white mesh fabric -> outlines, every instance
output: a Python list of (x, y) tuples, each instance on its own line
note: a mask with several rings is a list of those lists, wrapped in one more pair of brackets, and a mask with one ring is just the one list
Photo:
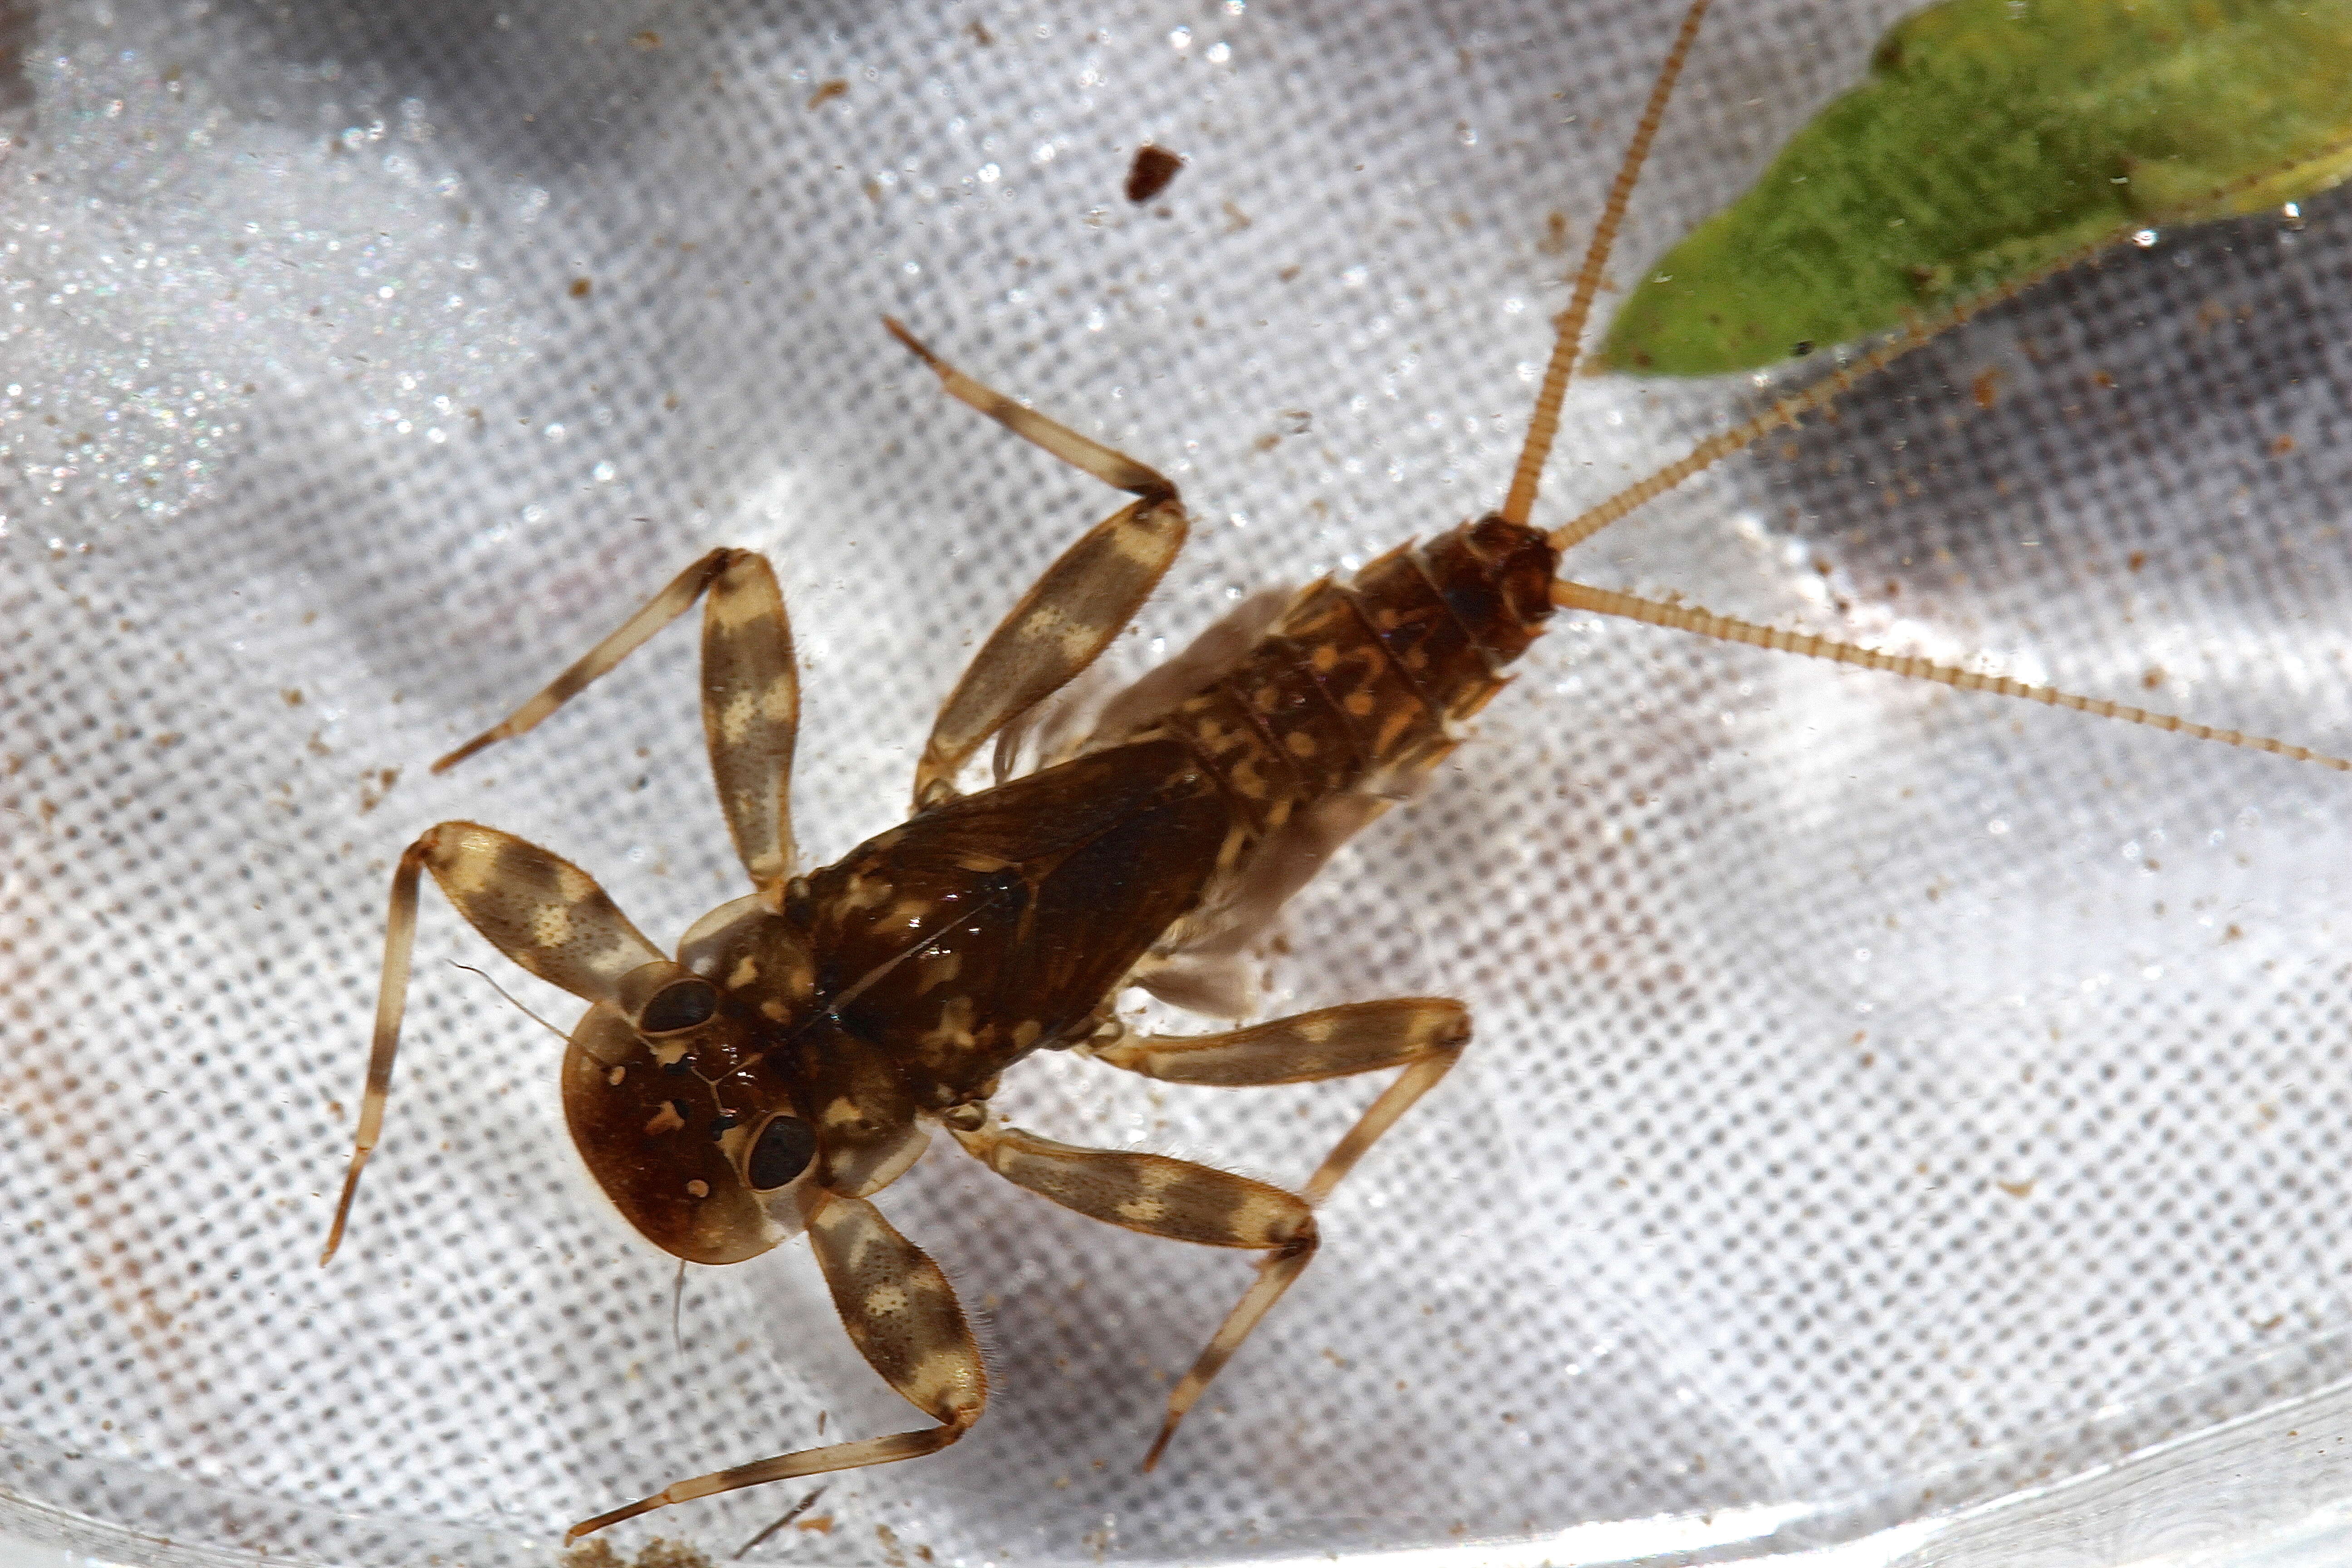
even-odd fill
[[(704, 548), (765, 549), (783, 577), (807, 683), (796, 826), (826, 859), (895, 820), (930, 711), (1004, 606), (1113, 497), (949, 402), (877, 324), (889, 310), (971, 372), (1165, 468), (1196, 514), (1192, 545), (1117, 658), (1131, 673), (1260, 585), (1349, 567), (1499, 497), (1565, 267), (1548, 214), (1580, 242), (1675, 21), (1666, 4), (818, 7), (79, 4), (34, 18), (2, 181), (5, 658), (0, 665), (0, 1450), (7, 1522), (142, 1563), (288, 1554), (354, 1563), (541, 1560), (563, 1523), (717, 1466), (917, 1424), (855, 1359), (803, 1251), (689, 1277), (674, 1339), (671, 1266), (594, 1194), (560, 1125), (551, 1038), (455, 963), (477, 964), (563, 1026), (575, 1009), (523, 980), (429, 894), (390, 1127), (333, 1268), (314, 1266), (356, 1108), (391, 861), (430, 822), (478, 817), (578, 859), (660, 941), (740, 888), (701, 761), (690, 633), (680, 629), (537, 733), (435, 780), (423, 764), (509, 709)], [(1147, 1478), (1135, 1471), (1166, 1390), (1247, 1277), (1247, 1261), (1111, 1233), (935, 1152), (882, 1199), (984, 1318), (997, 1394), (974, 1435), (938, 1458), (847, 1476), (753, 1560), (1149, 1561), (1532, 1538), (1528, 1560), (1580, 1522), (1706, 1514), (1724, 1552), (1844, 1539), (2242, 1415), (2352, 1373), (2342, 776), (2172, 736), (1568, 616), (1422, 803), (1366, 833), (1292, 909), (1268, 1008), (1437, 991), (1475, 1009), (1473, 1050), (1328, 1206), (1324, 1253)], [(2343, 513), (2352, 203), (2181, 235), (2049, 285), (1583, 548), (1582, 578), (1955, 658), (2342, 752), (2352, 748)], [(1740, 0), (1710, 22), (1635, 205), (1618, 279), (1736, 192), (1904, 7)], [(1185, 1092), (1059, 1058), (1013, 1074), (1003, 1103), (1037, 1131), (1301, 1180), (1373, 1086)], [(1580, 387), (1544, 511), (1552, 522), (1754, 405), (1749, 387)], [(803, 1492), (793, 1484), (676, 1509), (632, 1529), (731, 1550)], [(1150, 209), (1118, 195), (1143, 138), (1191, 160)]]

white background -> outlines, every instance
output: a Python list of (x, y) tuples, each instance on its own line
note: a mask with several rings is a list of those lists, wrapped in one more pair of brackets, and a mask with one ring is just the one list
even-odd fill
[[(521, 1561), (574, 1519), (724, 1463), (910, 1422), (849, 1351), (800, 1251), (688, 1279), (618, 1221), (578, 1171), (553, 1100), (558, 1044), (452, 961), (478, 964), (562, 1024), (572, 1016), (429, 900), (391, 1127), (335, 1267), (313, 1263), (352, 1133), (390, 862), (431, 821), (476, 816), (577, 858), (662, 939), (740, 889), (708, 789), (683, 630), (530, 739), (436, 781), (423, 764), (509, 708), (698, 552), (721, 542), (769, 551), (785, 582), (808, 683), (797, 826), (825, 858), (894, 821), (929, 711), (1019, 588), (1114, 499), (945, 400), (876, 322), (891, 310), (971, 371), (1164, 468), (1195, 513), (1192, 546), (1115, 658), (1132, 673), (1259, 585), (1345, 569), (1498, 498), (1566, 265), (1549, 215), (1580, 242), (1675, 19), (1658, 5), (1289, 6), (1250, 5), (796, 9), (58, 5), (40, 14), (6, 114), (0, 658), (0, 1487), (91, 1524), (70, 1539), (128, 1562), (268, 1551), (358, 1563)], [(1246, 1276), (1246, 1262), (1107, 1232), (937, 1152), (884, 1200), (985, 1319), (996, 1401), (950, 1454), (846, 1478), (768, 1556), (853, 1563), (926, 1545), (943, 1562), (1194, 1559), (1516, 1540), (1665, 1514), (1823, 1543), (2086, 1468), (2316, 1388), (2352, 1371), (2342, 776), (2109, 723), (1565, 616), (1423, 803), (1366, 834), (1293, 909), (1268, 1010), (1421, 991), (1466, 998), (1480, 1032), (1467, 1060), (1330, 1205), (1323, 1255), (1148, 1479), (1134, 1470), (1165, 1393)], [(1841, 417), (1693, 484), (1579, 552), (1578, 575), (2349, 751), (2343, 535), (2349, 205), (2320, 199), (2299, 231), (2269, 217), (2175, 237), (2045, 287), (1845, 401)], [(1637, 201), (1618, 281), (1748, 180), (1770, 148), (1847, 81), (1898, 7), (1753, 0), (1713, 19)], [(1181, 1092), (1060, 1059), (1013, 1075), (1004, 1102), (1040, 1131), (1302, 1179), (1371, 1087)], [(1553, 522), (1757, 404), (1742, 382), (1579, 388), (1544, 514)], [(729, 1552), (801, 1494), (787, 1485), (633, 1526)], [(1148, 210), (1118, 193), (1145, 137), (1192, 161)]]

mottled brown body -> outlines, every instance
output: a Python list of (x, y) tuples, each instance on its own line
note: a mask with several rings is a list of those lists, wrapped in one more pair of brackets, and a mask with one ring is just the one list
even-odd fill
[(1527, 650), (1549, 616), (1556, 555), (1542, 533), (1491, 517), (1451, 531), (1426, 547), (1407, 544), (1369, 563), (1350, 584), (1324, 579), (1307, 588), (1234, 668), (1142, 729), (1141, 735), (1180, 737), (1223, 786), (1244, 838), (1238, 857), (1338, 796), (1365, 791), (1390, 801), (1409, 793), (1458, 742), (1458, 724), (1477, 712), (1506, 684), (1505, 669)]
[[(1217, 1017), (1249, 1014), (1244, 960), (1256, 938), (1336, 846), (1423, 783), (1559, 605), (2072, 708), (2346, 767), (2294, 746), (1557, 579), (1559, 552), (1849, 384), (1842, 370), (1547, 535), (1526, 524), (1607, 243), (1706, 2), (1693, 0), (1576, 282), (1510, 494), (1500, 512), (1378, 558), (1349, 582), (1318, 581), (1249, 626), (1223, 627), (1102, 710), (1094, 727), (1034, 773), (964, 796), (958, 780), (991, 739), (1013, 737), (1125, 628), (1181, 549), (1187, 521), (1164, 476), (968, 378), (888, 321), (952, 395), (1049, 453), (1138, 498), (1066, 550), (987, 640), (942, 704), (914, 773), (912, 816), (824, 868), (800, 875), (788, 805), (799, 687), (785, 606), (763, 558), (715, 549), (509, 717), (436, 766), (530, 729), (703, 597), (702, 711), (719, 808), (753, 890), (697, 921), (671, 958), (642, 936), (585, 872), (547, 850), (477, 823), (440, 823), (410, 845), (394, 874), (373, 1049), (353, 1154), (325, 1250), (332, 1256), (383, 1123), (399, 1035), (423, 876), (512, 961), (589, 1003), (562, 1064), (565, 1112), (583, 1162), (644, 1237), (687, 1261), (730, 1264), (805, 1234), (846, 1331), (872, 1368), (937, 1426), (788, 1453), (687, 1480), (572, 1528), (574, 1536), (662, 1506), (761, 1482), (908, 1459), (955, 1443), (982, 1415), (988, 1385), (975, 1338), (943, 1274), (868, 1201), (914, 1163), (938, 1130), (1003, 1179), (1085, 1215), (1152, 1237), (1262, 1253), (1258, 1276), (1171, 1392), (1149, 1469), (1188, 1409), (1315, 1254), (1315, 1206), (1458, 1058), (1470, 1036), (1463, 1005), (1432, 996), (1368, 1000), (1195, 1037), (1139, 1033), (1115, 1011), (1128, 985)], [(1165, 1082), (1241, 1088), (1398, 1070), (1297, 1193), (1157, 1153), (1075, 1148), (1003, 1124), (989, 1104), (1001, 1074), (1051, 1047)]]
[[(916, 771), (914, 816), (825, 868), (797, 876), (787, 794), (797, 729), (798, 679), (784, 605), (763, 558), (724, 548), (698, 562), (517, 712), (436, 765), (529, 730), (704, 596), (705, 733), (722, 813), (754, 890), (698, 921), (671, 958), (647, 941), (584, 871), (544, 849), (478, 823), (442, 823), (412, 844), (395, 874), (374, 1042), (356, 1147), (326, 1251), (333, 1254), (388, 1102), (422, 877), (517, 963), (591, 1003), (566, 1051), (562, 1090), (575, 1146), (604, 1191), (641, 1235), (686, 1261), (730, 1264), (806, 1234), (851, 1338), (875, 1370), (938, 1426), (797, 1452), (689, 1480), (576, 1527), (575, 1535), (668, 1503), (765, 1481), (908, 1458), (956, 1441), (982, 1411), (987, 1384), (972, 1333), (943, 1275), (866, 1200), (907, 1170), (940, 1129), (1003, 1178), (1087, 1215), (1154, 1237), (1264, 1253), (1259, 1276), (1177, 1386), (1147, 1468), (1216, 1373), (1315, 1254), (1313, 1206), (1454, 1062), (1469, 1036), (1460, 1004), (1425, 996), (1353, 1004), (1216, 1034), (1167, 1037), (1131, 1031), (1115, 1011), (1129, 984), (1229, 1017), (1249, 1011), (1240, 961), (1287, 898), (1347, 837), (1420, 785), (1551, 614), (1552, 544), (1529, 528), (1492, 517), (1380, 558), (1349, 582), (1318, 581), (1236, 647), (1227, 626), (1105, 709), (1096, 729), (1031, 773), (964, 796), (957, 778), (990, 738), (1012, 733), (1118, 636), (1173, 559), (1186, 527), (1173, 488), (1158, 474), (962, 377), (891, 325), (954, 392), (1027, 438), (1139, 497), (1068, 549), (990, 637), (943, 704)], [(1070, 1147), (1000, 1123), (987, 1103), (1003, 1072), (1051, 1047), (1163, 1080), (1239, 1087), (1402, 1069), (1298, 1194), (1167, 1156)]]
[[(713, 1017), (690, 1032), (642, 1044), (617, 1010), (594, 1015), (575, 1039), (564, 1099), (575, 1136), (613, 1199), (648, 1236), (696, 1263), (732, 1262), (773, 1244), (727, 1159), (770, 1115), (796, 1107), (814, 1125), (818, 1180), (828, 1189), (862, 1197), (902, 1170), (920, 1119), (983, 1100), (1001, 1073), (1034, 1051), (1086, 1044), (1106, 1025), (1117, 991), (1188, 916), (1228, 903), (1291, 826), (1352, 795), (1371, 804), (1343, 817), (1355, 825), (1416, 784), (1456, 742), (1457, 725), (1490, 700), (1550, 613), (1551, 550), (1540, 534), (1491, 518), (1380, 558), (1348, 583), (1322, 580), (1307, 589), (1229, 669), (1126, 737), (1039, 772), (928, 809), (787, 887), (775, 910), (748, 899), (681, 945), (679, 963), (718, 989)], [(488, 886), (530, 889), (552, 875), (504, 849)]]

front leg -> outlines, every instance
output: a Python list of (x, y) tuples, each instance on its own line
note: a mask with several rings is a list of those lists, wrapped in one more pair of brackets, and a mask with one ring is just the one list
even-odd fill
[(320, 1261), (327, 1264), (340, 1246), (362, 1171), (381, 1134), (404, 1010), (423, 871), (429, 871), (455, 908), (503, 953), (531, 973), (591, 1003), (613, 1003), (635, 1027), (648, 1021), (666, 1028), (709, 1016), (711, 986), (671, 962), (642, 935), (587, 874), (551, 852), (499, 830), (467, 822), (446, 822), (428, 829), (404, 851), (394, 876), (371, 1056), (352, 1153)]
[(870, 1203), (819, 1191), (805, 1205), (807, 1232), (845, 1329), (866, 1362), (903, 1397), (941, 1424), (938, 1426), (778, 1456), (673, 1483), (663, 1491), (574, 1525), (566, 1542), (657, 1508), (776, 1480), (883, 1464), (935, 1452), (956, 1442), (982, 1415), (989, 1391), (978, 1345), (950, 1285), (935, 1263), (887, 1223)]

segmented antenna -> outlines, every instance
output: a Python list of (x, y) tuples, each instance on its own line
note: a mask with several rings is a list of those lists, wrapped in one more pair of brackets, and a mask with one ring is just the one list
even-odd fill
[(1694, 44), (1710, 0), (1692, 0), (1615, 176), (1574, 281), (1570, 302), (1555, 321), (1556, 339), (1509, 490), (1498, 515), (1524, 527), (1532, 514), (1543, 469), (1559, 430), (1560, 410), (1603, 270), (1622, 225), (1623, 216), (1678, 76)]
[(1702, 637), (1883, 671), (1965, 690), (1986, 692), (2120, 721), (2352, 773), (2352, 762), (2272, 738), (2217, 728), (2124, 704), (1940, 664), (1915, 656), (1892, 655), (1808, 633), (1782, 630), (1717, 615), (1700, 607), (1646, 599), (1561, 579), (1554, 584), (1550, 595), (1558, 605), (1695, 634)]
[[(2074, 710), (2349, 773), (2351, 761), (2273, 738), (2210, 726), (2131, 706), (1867, 648), (1808, 633), (1785, 631), (1717, 615), (1699, 607), (1656, 601), (1560, 579), (1551, 593), (1557, 605), (1702, 636)], [(1895, 361), (2059, 272), (2092, 260), (2125, 239), (2135, 226), (2126, 225), (2022, 278), (2006, 281), (1931, 314), (1916, 317), (1873, 350), (1737, 425), (1700, 441), (1686, 454), (1621, 489), (1547, 535), (1555, 551), (1563, 552), (1777, 428), (1790, 427)], [(1657, 82), (1580, 270), (1570, 304), (1558, 320), (1559, 331), (1503, 517), (1526, 525), (1598, 280), (1636, 175), (1708, 0), (1694, 0)], [(2217, 205), (2276, 177), (2281, 171), (2265, 170), (2218, 186), (2209, 201)], [(2336, 144), (2335, 153), (2352, 152), (2352, 136)]]
[(1841, 366), (1807, 388), (1779, 399), (1760, 414), (1699, 441), (1685, 455), (1619, 490), (1549, 534), (1555, 551), (1563, 552), (1726, 458), (1741, 451), (1775, 428), (1797, 426), (1803, 416), (1824, 406), (1864, 380), (1975, 314), (2015, 294), (2024, 284), (2015, 284), (1969, 300), (1935, 317), (1914, 321), (1901, 333), (1849, 365)]
[[(2025, 276), (2000, 283), (1937, 311), (1912, 318), (1902, 330), (1861, 357), (1827, 374), (1819, 382), (1778, 400), (1762, 413), (1701, 441), (1685, 457), (1625, 487), (1548, 535), (1556, 551), (1564, 551), (1777, 428), (1790, 426), (1918, 347), (2056, 275), (2092, 261), (2126, 241), (2141, 225), (2129, 221)], [(1556, 349), (1511, 493), (1514, 503), (1524, 490), (1531, 506), (1537, 476), (1528, 467), (1531, 455), (1538, 469), (1557, 427), (1558, 411), (1575, 354), (1574, 339), (1565, 337)], [(2219, 185), (2205, 199), (2207, 205), (2221, 205), (2307, 163), (2333, 161), (2352, 154), (2352, 135), (2347, 135), (2314, 156), (2240, 177)], [(1620, 196), (1646, 148), (1651, 121), (1646, 116), (1593, 246), (1603, 258), (1622, 205)], [(1591, 303), (1583, 286), (1587, 273), (1597, 279), (1599, 266), (1589, 254), (1575, 299), (1560, 321), (1565, 334), (1571, 315)], [(1669, 67), (1678, 67), (1703, 1), (1686, 19)], [(1507, 505), (1503, 516), (1525, 525), (1528, 515)], [(1653, 93), (1652, 112), (1663, 110), (1664, 90)], [(1580, 333), (1584, 318), (1578, 314), (1573, 326)]]

